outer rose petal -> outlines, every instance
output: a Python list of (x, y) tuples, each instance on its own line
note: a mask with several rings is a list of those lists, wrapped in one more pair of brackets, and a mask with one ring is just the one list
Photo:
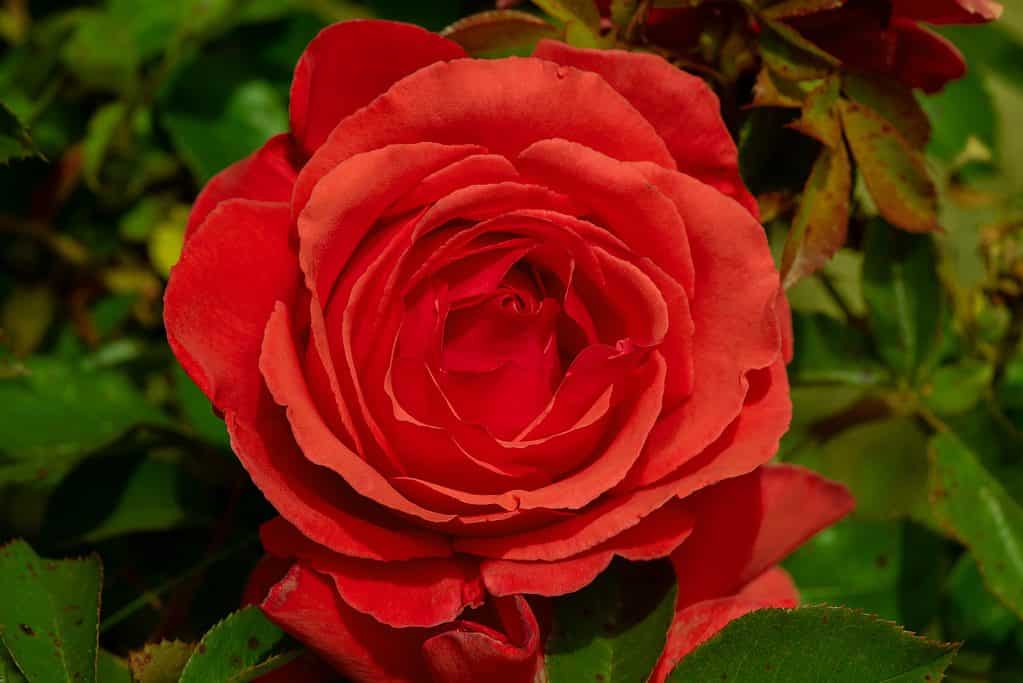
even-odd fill
[(524, 562), (504, 560), (485, 560), (480, 568), (488, 590), (493, 595), (530, 594), (552, 597), (577, 591), (589, 584), (607, 567), (616, 555), (634, 561), (647, 561), (667, 556), (684, 542), (693, 529), (693, 518), (682, 501), (675, 500), (668, 503), (642, 520), (638, 525), (609, 540), (592, 550), (570, 559), (552, 562)]
[(476, 560), (462, 556), (457, 557), (384, 562), (356, 559), (340, 555), (310, 541), (283, 519), (278, 518), (262, 526), (261, 537), (266, 552), (277, 557), (298, 559), (305, 566), (332, 579), (342, 600), (354, 609), (371, 616), (382, 623), (396, 627), (429, 627), (451, 622), (468, 607), (479, 607), (484, 601), (484, 592)]
[(377, 20), (337, 22), (321, 31), (305, 50), (296, 67), (291, 89), (290, 104), (291, 128), (306, 155), (312, 155), (342, 119), (369, 103), (398, 80), (432, 63), (465, 57), (465, 51), (455, 43), (415, 25)]
[[(328, 665), (311, 653), (307, 652), (294, 661), (257, 679), (258, 683), (291, 683), (298, 681), (305, 683), (329, 683), (337, 681), (338, 676)], [(260, 604), (264, 599), (271, 588), (286, 575), (291, 566), (291, 561), (267, 555), (261, 558), (249, 576), (241, 602), (243, 606)]]
[(755, 216), (759, 215), (758, 205), (743, 183), (738, 167), (738, 150), (722, 119), (718, 98), (704, 81), (677, 68), (659, 56), (616, 50), (603, 50), (575, 48), (559, 42), (544, 40), (539, 43), (534, 56), (599, 74), (632, 103), (634, 107), (650, 121), (664, 140), (682, 172), (699, 179), (738, 201)]
[(290, 198), (294, 182), (301, 164), (298, 151), (289, 134), (281, 134), (272, 138), (253, 154), (233, 164), (220, 172), (207, 183), (194, 202), (186, 227), (185, 240), (189, 239), (213, 210), (222, 202), (231, 199), (248, 199), (272, 202), (287, 202)]
[(898, 17), (935, 24), (957, 24), (980, 23), (997, 19), (1002, 15), (1003, 7), (1000, 3), (993, 0), (893, 0), (893, 14)]
[(303, 169), (297, 181), (292, 210), (300, 212), (320, 179), (348, 157), (394, 144), (429, 142), (448, 144), (474, 144), (510, 158), (540, 139), (563, 138), (581, 143), (618, 159), (655, 162), (667, 168), (675, 168), (675, 161), (651, 124), (599, 75), (535, 59), (510, 58), (497, 60), (463, 60), (434, 64), (403, 79), (369, 105), (342, 121)]
[(332, 665), (334, 669), (360, 683), (425, 683), (420, 649), (428, 632), (424, 629), (394, 629), (350, 608), (339, 599), (331, 580), (296, 563), (284, 578), (272, 588), (261, 606), (268, 617)]
[(482, 680), (491, 683), (533, 683), (543, 664), (542, 641), (539, 625), (528, 603), (520, 595), (507, 598), (497, 598), (495, 606), (505, 635), (471, 622), (458, 622), (455, 627), (429, 639), (424, 643), (422, 653), (434, 681), (446, 683), (477, 683)]
[[(786, 320), (780, 319), (778, 308), (779, 277), (762, 228), (740, 205), (708, 186), (684, 174), (667, 171), (652, 164), (636, 164), (650, 183), (673, 201), (685, 224), (696, 269), (696, 295), (692, 302), (692, 316), (695, 326), (693, 342), (694, 388), (688, 401), (661, 418), (647, 443), (647, 448), (621, 489), (643, 486), (659, 481), (708, 448), (740, 414), (750, 384), (749, 371), (769, 367), (779, 359)], [(776, 425), (779, 438), (787, 427), (787, 419)]]
[[(791, 466), (766, 466), (749, 475), (723, 482), (694, 496), (692, 503), (697, 520), (695, 533), (671, 556), (677, 575), (681, 578), (677, 603), (679, 609), (695, 602), (729, 595), (779, 561), (820, 530), (832, 524), (850, 511), (855, 504), (845, 487), (824, 480), (808, 470)], [(726, 546), (721, 539), (729, 539)]]
[(179, 262), (174, 268), (164, 297), (164, 320), (170, 345), (186, 371), (220, 411), (239, 410), (252, 412), (263, 389), (258, 374), (259, 339), (276, 301), (294, 301), (299, 282), (297, 257), (289, 245), (290, 216), (287, 204), (234, 199), (221, 203), (209, 216), (185, 247)]
[(782, 569), (772, 569), (748, 585), (737, 595), (697, 603), (677, 612), (669, 631), (665, 648), (650, 678), (650, 683), (663, 683), (680, 660), (718, 632), (733, 620), (760, 609), (769, 608), (789, 608), (798, 605), (798, 595), (788, 575)]

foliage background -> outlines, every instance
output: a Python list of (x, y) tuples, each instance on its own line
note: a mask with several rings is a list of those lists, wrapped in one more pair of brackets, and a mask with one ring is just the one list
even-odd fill
[[(189, 204), (204, 181), (287, 126), (287, 93), (292, 69), (305, 44), (328, 22), (365, 16), (407, 20), (438, 30), (466, 14), (488, 8), (486, 2), (378, 0), (359, 3), (328, 0), (112, 0), (83, 2), (8, 0), (0, 5), (0, 395), (0, 540), (23, 537), (46, 558), (98, 553), (104, 562), (100, 647), (120, 657), (167, 638), (195, 641), (238, 605), (245, 577), (260, 554), (256, 529), (273, 514), (230, 453), (225, 431), (206, 400), (177, 367), (162, 335), (160, 304), (167, 273), (178, 255)], [(801, 549), (787, 564), (807, 601), (864, 609), (938, 640), (965, 642), (947, 677), (959, 681), (1023, 681), (1023, 129), (1023, 7), (1010, 6), (1000, 24), (944, 30), (968, 56), (970, 75), (937, 96), (919, 98), (934, 128), (926, 158), (941, 195), (941, 232), (923, 236), (897, 232), (871, 211), (872, 202), (859, 182), (847, 244), (821, 271), (789, 289), (798, 337), (792, 372), (795, 419), (781, 456), (849, 484), (859, 500), (858, 513)], [(776, 109), (725, 111), (739, 138), (746, 180), (763, 197), (799, 191), (808, 172), (803, 143), (768, 131), (782, 130)], [(792, 217), (769, 211), (766, 228), (780, 256)], [(605, 583), (558, 608), (567, 616), (615, 590)], [(20, 680), (7, 664), (0, 647), (0, 680)], [(0, 575), (0, 604), (15, 584)]]

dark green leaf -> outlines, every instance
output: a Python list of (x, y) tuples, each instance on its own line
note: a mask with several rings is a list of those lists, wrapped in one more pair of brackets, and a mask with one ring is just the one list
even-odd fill
[(868, 341), (861, 332), (830, 317), (820, 314), (810, 315), (795, 313), (793, 319), (796, 343), (799, 350), (790, 366), (790, 374), (801, 382), (837, 382), (856, 385), (876, 385), (883, 381), (886, 375), (884, 369), (870, 357)]
[(785, 561), (785, 567), (796, 582), (803, 602), (809, 604), (825, 603), (858, 609), (904, 624), (910, 622), (916, 628), (928, 628), (936, 613), (943, 567), (941, 557), (943, 539), (909, 522), (846, 520), (819, 533)]
[[(79, 457), (111, 442), (133, 426), (140, 424), (165, 424), (166, 418), (143, 399), (141, 394), (124, 375), (112, 370), (90, 369), (82, 364), (51, 358), (38, 358), (26, 361), (24, 374), (0, 380), (0, 405), (4, 406), (5, 417), (0, 422), (0, 450), (17, 460), (31, 471), (66, 467)], [(0, 463), (0, 479), (4, 478), (4, 465)]]
[(772, 19), (783, 19), (807, 15), (838, 8), (842, 6), (848, 0), (779, 0), (781, 1), (761, 3), (768, 5), (762, 12), (763, 16)]
[(943, 432), (932, 439), (930, 449), (932, 461), (931, 498), (935, 519), (970, 549), (990, 591), (1019, 616), (1023, 616), (1023, 593), (1019, 590), (1023, 583), (1023, 508), (1011, 498), (996, 478), (986, 470), (974, 453), (952, 434)]
[(213, 407), (210, 401), (187, 375), (179, 365), (174, 367), (173, 378), (177, 400), (187, 424), (199, 438), (214, 445), (229, 448), (230, 442), (224, 421), (214, 413)]
[(13, 112), (4, 103), (0, 103), (0, 164), (6, 164), (13, 160), (41, 156), (27, 129)]
[(977, 644), (997, 645), (1007, 641), (1019, 623), (1017, 616), (988, 592), (976, 563), (970, 553), (964, 553), (947, 579), (944, 604), (944, 621), (951, 636)]
[(927, 169), (921, 152), (913, 147), (898, 131), (893, 124), (872, 109), (863, 105), (842, 101), (839, 106), (847, 140), (872, 197), (882, 216), (895, 225), (910, 232), (932, 232), (938, 229), (937, 214), (938, 210), (937, 191)]
[(226, 57), (222, 59), (209, 58), (200, 62), (193, 62), (178, 74), (173, 88), (168, 92), (161, 120), (179, 154), (199, 181), (205, 182), (222, 169), (255, 151), (274, 135), (288, 129), (288, 114), (284, 97), (269, 81), (252, 78), (252, 69), (239, 59)]
[(668, 680), (674, 683), (725, 681), (732, 683), (763, 683), (766, 679), (788, 683), (908, 683), (912, 681), (939, 680), (955, 655), (957, 646), (933, 642), (907, 632), (896, 625), (866, 614), (843, 608), (827, 607), (808, 607), (794, 610), (762, 610), (732, 622), (723, 631), (683, 659)]
[(891, 368), (902, 376), (912, 380), (924, 377), (937, 362), (943, 334), (947, 303), (936, 268), (937, 256), (931, 237), (910, 235), (896, 231), (882, 221), (874, 221), (868, 226), (863, 267), (863, 294), (868, 306), (870, 325), (880, 355)]
[(204, 636), (182, 672), (180, 683), (243, 683), (253, 680), (292, 660), (303, 651), (294, 646), (285, 634), (268, 620), (257, 607), (248, 607), (234, 613), (215, 626)]
[(147, 644), (140, 650), (131, 653), (129, 658), (132, 677), (134, 683), (178, 683), (183, 670), (196, 647), (194, 643), (187, 643), (180, 641), (163, 641), (159, 643)]
[(97, 679), (98, 683), (133, 683), (130, 669), (127, 662), (104, 650), (100, 650), (97, 665)]
[(546, 647), (546, 666), (550, 683), (575, 683), (579, 681), (605, 681), (609, 683), (641, 683), (647, 679), (663, 647), (674, 610), (674, 589), (652, 597), (660, 599), (652, 604), (645, 594), (651, 587), (642, 580), (628, 579), (645, 569), (618, 563), (582, 591), (559, 599), (555, 602), (554, 631)]
[(13, 541), (0, 549), (0, 637), (20, 669), (31, 682), (93, 683), (96, 679), (99, 602), (103, 566), (97, 556), (59, 561), (41, 559), (24, 541)]

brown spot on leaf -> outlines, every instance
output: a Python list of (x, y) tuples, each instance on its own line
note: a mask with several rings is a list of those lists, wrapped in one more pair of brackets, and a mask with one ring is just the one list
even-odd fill
[(27, 624), (19, 624), (19, 627), (24, 634), (31, 637), (35, 636), (35, 631)]

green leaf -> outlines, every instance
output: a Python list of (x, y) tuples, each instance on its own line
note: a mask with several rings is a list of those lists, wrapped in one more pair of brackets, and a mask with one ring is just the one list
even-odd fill
[(206, 59), (194, 62), (179, 74), (176, 86), (168, 96), (161, 120), (179, 154), (200, 183), (205, 183), (220, 170), (255, 151), (274, 135), (288, 130), (288, 112), (282, 95), (267, 80), (246, 80), (244, 65), (231, 60)]
[(837, 607), (808, 607), (794, 610), (767, 609), (752, 613), (729, 624), (720, 633), (685, 657), (669, 678), (672, 683), (724, 681), (731, 683), (763, 683), (766, 679), (788, 683), (888, 683), (931, 680), (938, 681), (956, 653), (957, 646), (933, 642), (907, 632), (896, 625), (863, 613)]
[(97, 679), (98, 683), (133, 683), (130, 669), (127, 662), (116, 656), (102, 649), (99, 653), (97, 665)]
[(4, 647), (0, 646), (0, 683), (28, 683), (11, 657), (9, 652)]
[(253, 680), (291, 661), (301, 654), (302, 650), (292, 645), (290, 639), (278, 628), (267, 620), (259, 608), (251, 606), (234, 613), (213, 627), (203, 638), (188, 661), (181, 675), (180, 683), (242, 683)]
[(928, 521), (927, 489), (928, 467), (926, 452), (926, 436), (912, 419), (899, 417), (869, 422), (844, 430), (821, 446), (807, 448), (791, 456), (788, 461), (806, 466), (829, 478), (837, 480), (850, 488), (857, 502), (855, 517), (862, 519), (887, 519), (910, 517), (924, 522)]
[(230, 441), (224, 420), (217, 416), (210, 401), (202, 392), (179, 365), (175, 365), (173, 372), (173, 379), (177, 401), (185, 419), (192, 432), (201, 439), (211, 444), (225, 448), (230, 448)]
[(815, 163), (805, 187), (787, 239), (782, 259), (781, 270), (783, 283), (786, 288), (792, 287), (798, 280), (817, 271), (844, 245), (847, 235), (852, 187), (852, 171), (850, 161), (839, 132), (838, 146), (834, 148), (823, 148)]
[(870, 357), (869, 343), (862, 333), (854, 328), (826, 315), (794, 313), (793, 318), (796, 346), (799, 350), (790, 366), (790, 375), (800, 382), (836, 382), (854, 385), (871, 386), (881, 383), (886, 377), (885, 369)]
[(131, 652), (129, 658), (132, 677), (134, 683), (178, 683), (183, 670), (196, 647), (195, 644), (178, 641), (163, 641), (155, 644), (146, 644), (142, 650)]
[(12, 160), (28, 158), (41, 156), (27, 129), (13, 112), (4, 103), (0, 102), (0, 164), (7, 164)]
[(647, 586), (646, 581), (628, 578), (645, 568), (616, 563), (588, 587), (574, 594), (557, 599), (554, 608), (554, 629), (546, 648), (546, 667), (550, 683), (575, 683), (579, 681), (604, 681), (608, 683), (642, 683), (646, 680), (662, 650), (674, 611), (674, 588), (663, 595), (652, 608), (641, 587)]
[(999, 645), (1009, 639), (1019, 623), (1018, 617), (988, 591), (974, 558), (968, 553), (963, 553), (951, 572), (946, 583), (943, 604), (943, 623), (951, 636), (963, 640), (969, 640), (971, 644)]
[(847, 519), (821, 532), (793, 553), (783, 565), (796, 582), (803, 602), (809, 604), (825, 603), (858, 609), (901, 623), (911, 622), (914, 628), (928, 628), (937, 611), (942, 568), (939, 559), (944, 543), (943, 539), (909, 522)]
[[(79, 457), (108, 444), (137, 424), (166, 424), (166, 418), (147, 402), (126, 376), (114, 370), (90, 369), (87, 365), (59, 359), (38, 357), (24, 362), (24, 373), (0, 381), (0, 404), (4, 411), (4, 419), (0, 421), (0, 451), (34, 468), (66, 467)], [(0, 462), (0, 481), (5, 476)]]
[(99, 602), (102, 579), (102, 564), (97, 556), (59, 561), (43, 560), (23, 541), (13, 541), (0, 549), (0, 638), (21, 670), (29, 680), (42, 682), (93, 683), (96, 679)]
[(47, 509), (43, 530), (44, 535), (54, 540), (96, 543), (107, 539), (134, 533), (162, 531), (181, 527), (202, 525), (210, 522), (210, 505), (196, 481), (176, 462), (146, 457), (120, 455), (88, 459), (65, 478), (58, 487)]
[(462, 46), (470, 55), (478, 57), (501, 57), (511, 55), (527, 56), (532, 53), (537, 43), (542, 39), (556, 36), (558, 31), (553, 25), (532, 14), (514, 10), (495, 10), (471, 15), (464, 18), (445, 28), (442, 35)]
[(842, 100), (839, 105), (846, 137), (872, 197), (882, 216), (895, 225), (910, 232), (932, 232), (939, 229), (937, 217), (938, 207), (937, 190), (928, 172), (921, 152), (913, 147), (892, 124), (870, 107)]
[[(72, 35), (63, 47), (61, 54), (64, 65), (87, 88), (128, 94), (138, 86), (139, 70), (146, 56), (142, 54), (130, 27), (125, 25), (124, 18), (113, 13), (96, 9), (83, 13)], [(144, 3), (140, 16), (146, 16), (145, 7), (165, 3)]]
[(998, 121), (992, 94), (981, 74), (971, 68), (964, 78), (951, 82), (939, 93), (920, 98), (922, 105), (928, 116), (933, 128), (931, 140), (927, 149), (927, 153), (947, 162), (955, 162), (965, 150), (970, 139), (974, 138), (978, 141), (997, 158)]
[(925, 405), (931, 410), (941, 415), (949, 415), (966, 413), (974, 408), (983, 397), (991, 382), (995, 369), (988, 364), (968, 359), (959, 364), (946, 366), (937, 369), (930, 378), (929, 382), (920, 389)]
[(947, 432), (936, 435), (931, 442), (932, 475), (930, 489), (933, 513), (937, 521), (969, 548), (976, 561), (990, 591), (1019, 616), (1023, 616), (1023, 546), (1023, 509), (1005, 490), (999, 481), (986, 470), (974, 453), (952, 434)]
[(867, 304), (871, 330), (880, 355), (893, 370), (909, 380), (919, 380), (936, 364), (941, 347), (947, 306), (947, 300), (936, 270), (937, 256), (932, 239), (927, 236), (905, 234), (894, 230), (882, 221), (873, 221), (867, 228), (863, 274), (863, 294)]

